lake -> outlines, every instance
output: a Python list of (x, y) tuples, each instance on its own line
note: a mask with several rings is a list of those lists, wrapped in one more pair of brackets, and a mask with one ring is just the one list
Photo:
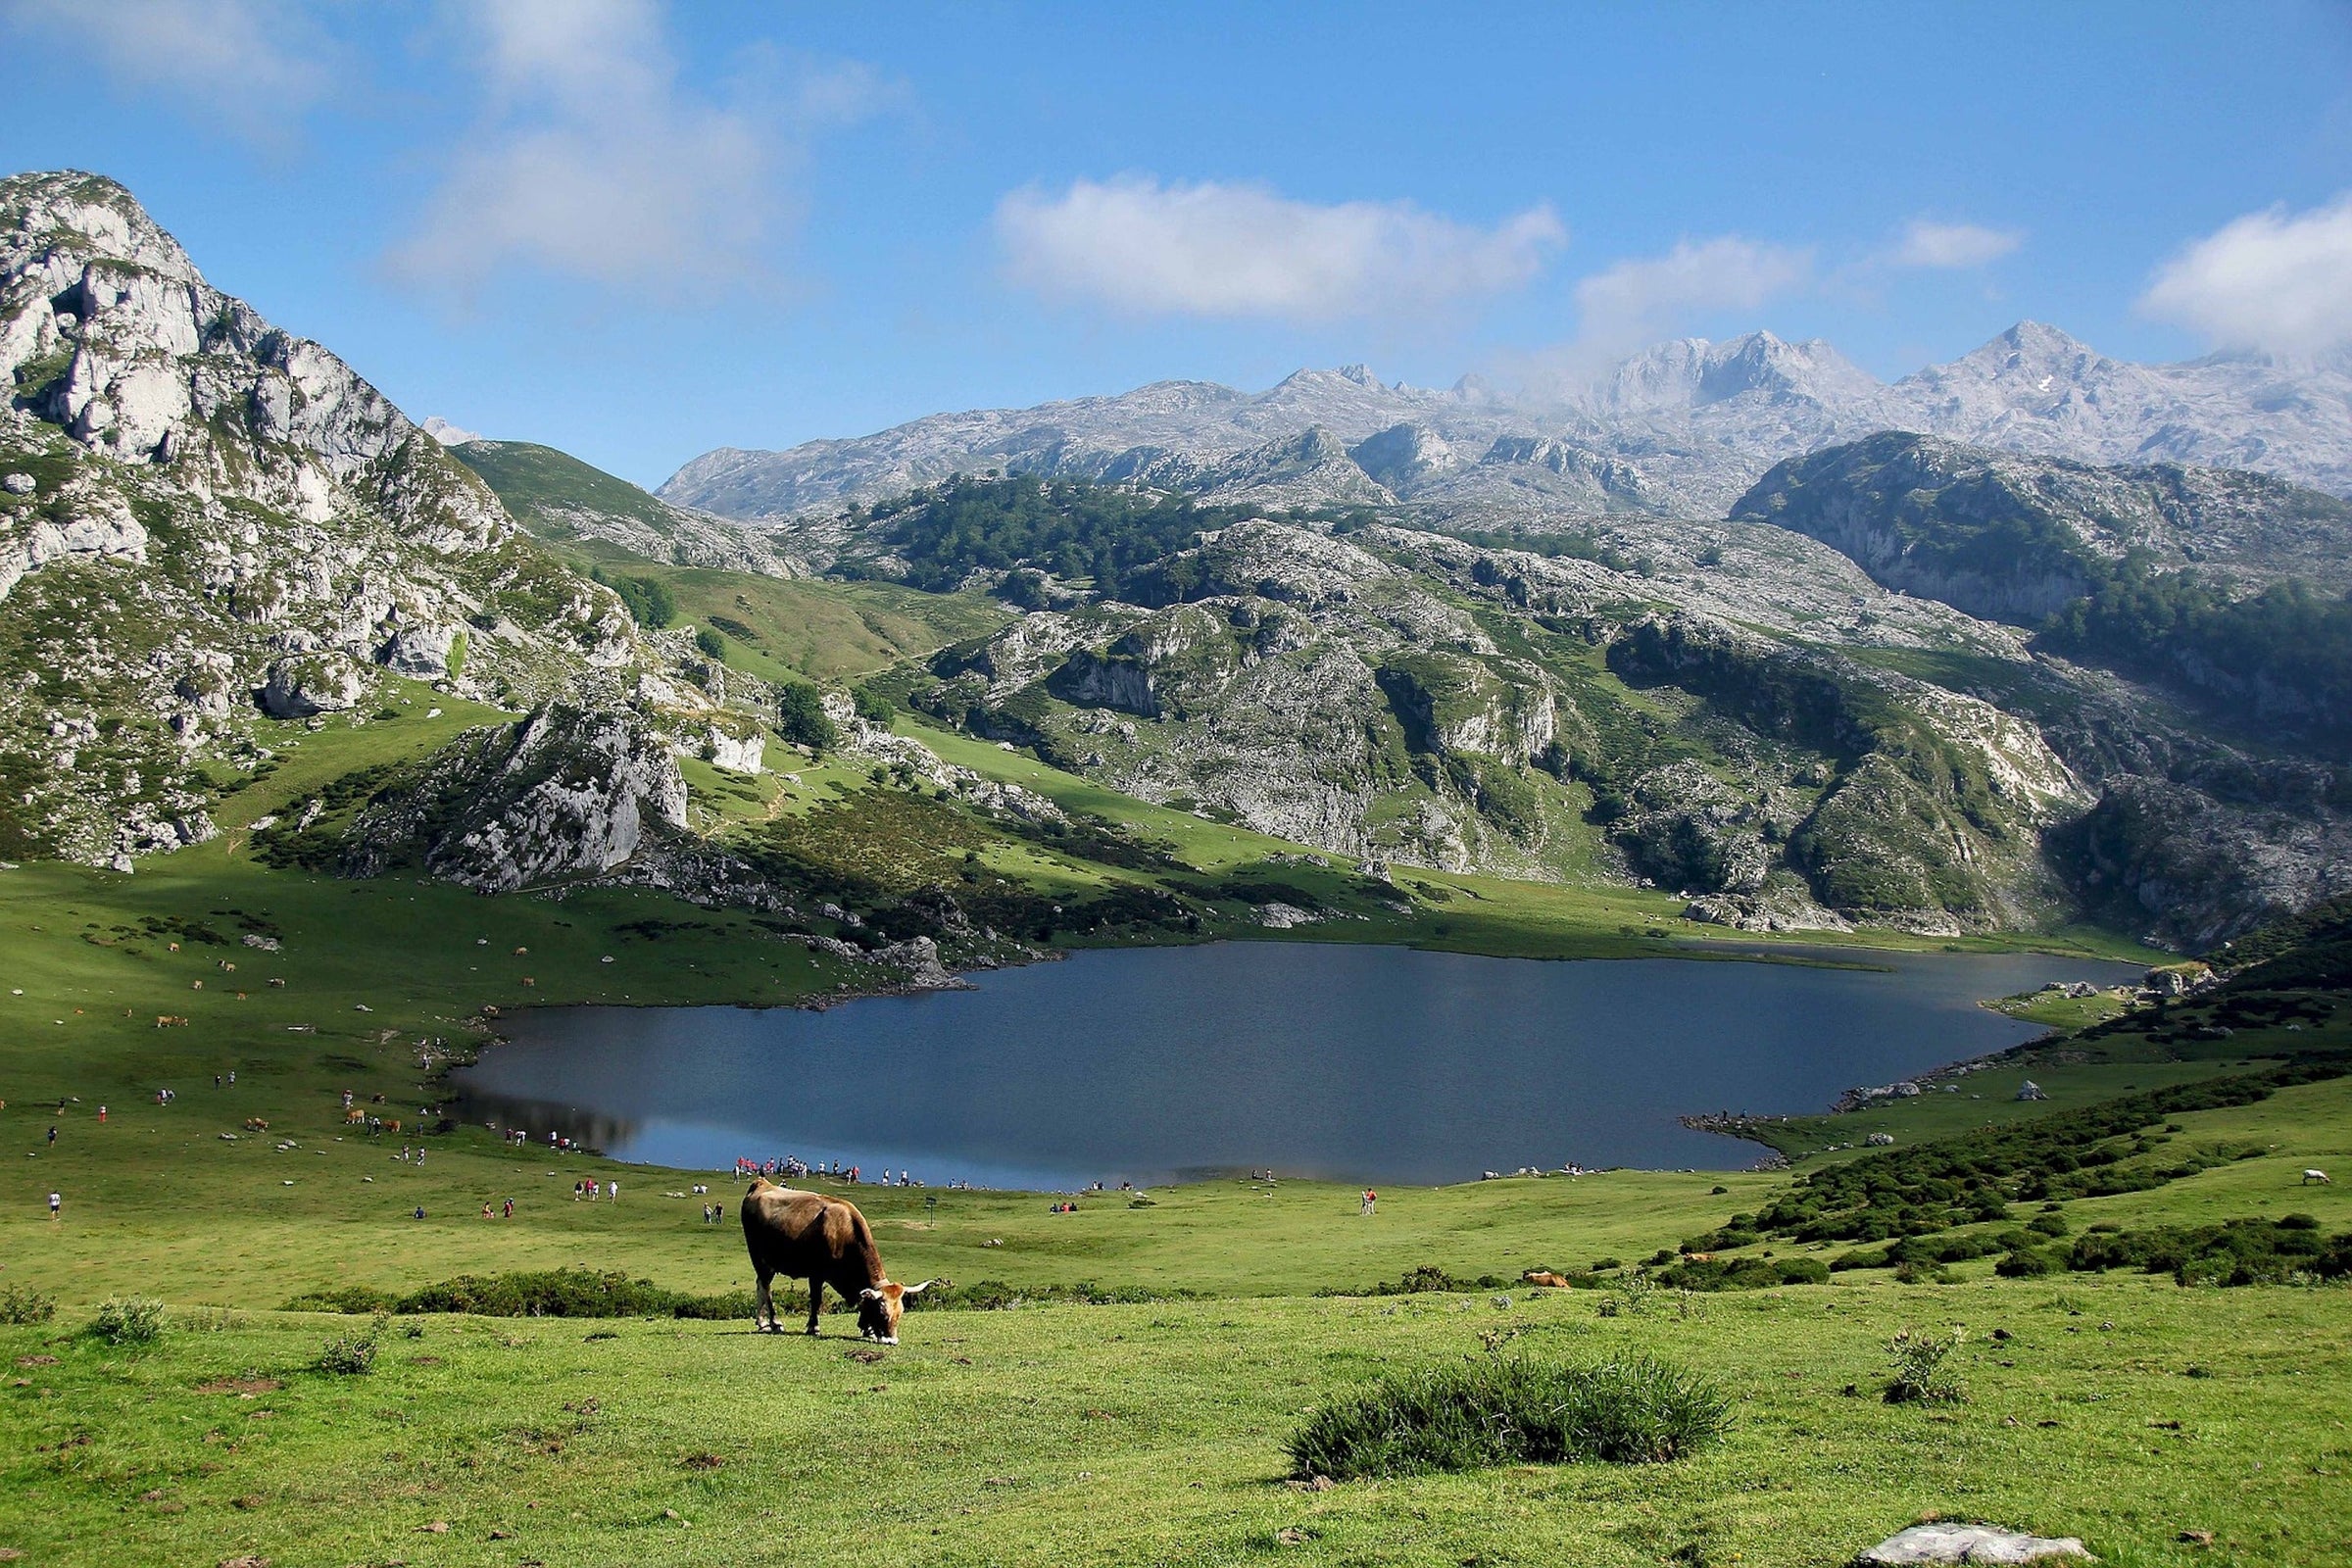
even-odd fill
[[(2032, 955), (1838, 954), (1872, 969), (1696, 959), (1536, 961), (1363, 946), (1248, 942), (1077, 954), (1064, 960), (973, 975), (973, 990), (852, 1001), (825, 1012), (718, 1006), (541, 1008), (502, 1020), (510, 1040), (459, 1074), (461, 1118), (564, 1133), (621, 1159), (718, 1170), (740, 1157), (784, 1156), (911, 1172), (924, 1183), (1070, 1190), (1097, 1180), (1145, 1184), (1249, 1169), (1365, 1182), (1439, 1183), (1526, 1166), (1738, 1169), (1756, 1157), (1754, 1146), (1681, 1127), (1678, 1115), (1727, 1108), (1764, 1113), (1823, 1111), (1849, 1086), (1880, 1084), (2018, 1043), (2040, 1031), (1975, 1004), (2059, 979), (2112, 983), (2138, 973), (2123, 965)], [(2011, 1095), (2021, 1074), (1991, 1072), (1974, 1093)]]

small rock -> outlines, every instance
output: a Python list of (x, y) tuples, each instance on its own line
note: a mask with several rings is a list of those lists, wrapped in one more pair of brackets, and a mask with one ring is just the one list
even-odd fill
[(24, 472), (12, 472), (0, 478), (0, 490), (12, 495), (24, 496), (31, 494), (35, 488), (35, 481), (31, 475)]
[(2064, 1558), (2088, 1559), (2090, 1555), (2078, 1538), (2041, 1538), (1985, 1525), (1937, 1522), (1912, 1526), (1860, 1554), (1855, 1561), (1862, 1568), (1904, 1568), (1908, 1565), (2024, 1565)]
[(2188, 1529), (2180, 1531), (2176, 1539), (2180, 1543), (2200, 1546), (2212, 1545), (2216, 1538), (2213, 1531), (2199, 1529)]
[(440, 1535), (448, 1533), (450, 1526), (446, 1521), (435, 1520), (424, 1524), (417, 1527), (417, 1532)]
[(1304, 1532), (1295, 1527), (1287, 1527), (1276, 1532), (1276, 1540), (1280, 1544), (1291, 1545), (1303, 1544), (1308, 1539)]

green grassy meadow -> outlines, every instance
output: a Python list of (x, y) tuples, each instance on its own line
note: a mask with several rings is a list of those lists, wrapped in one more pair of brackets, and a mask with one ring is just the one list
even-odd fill
[[(368, 1333), (368, 1318), (284, 1310), (306, 1293), (543, 1269), (616, 1270), (678, 1291), (721, 1295), (750, 1284), (738, 1225), (701, 1221), (733, 1181), (508, 1146), (482, 1127), (437, 1129), (438, 1073), (511, 1007), (587, 1003), (794, 1004), (851, 983), (846, 967), (755, 922), (648, 892), (583, 887), (492, 899), (411, 876), (355, 882), (257, 863), (249, 827), (351, 770), (401, 759), (493, 713), (403, 687), (367, 723), (287, 728), (266, 772), (222, 782), (221, 838), (121, 873), (41, 863), (0, 868), (0, 1289), (54, 1298), (53, 1319), (0, 1329), (0, 1548), (30, 1563), (527, 1564), (829, 1562), (1831, 1564), (1931, 1512), (2082, 1536), (2111, 1564), (2335, 1564), (2352, 1556), (2352, 1295), (2341, 1284), (2191, 1289), (2136, 1273), (1997, 1277), (1989, 1254), (1909, 1285), (1884, 1267), (1840, 1270), (1827, 1284), (1699, 1295), (1503, 1286), (1371, 1296), (1417, 1269), (1467, 1279), (1609, 1264), (1595, 1287), (1768, 1203), (1791, 1174), (1626, 1172), (1384, 1191), (1374, 1218), (1332, 1184), (1219, 1181), (1091, 1199), (1057, 1216), (1039, 1194), (855, 1189), (895, 1277), (1143, 1296), (1126, 1302), (914, 1312), (897, 1348), (869, 1350), (833, 1315), (819, 1339), (752, 1336), (745, 1321), (396, 1316), (366, 1374), (318, 1370), (329, 1338)], [(1664, 1466), (1522, 1467), (1294, 1489), (1282, 1446), (1307, 1408), (1381, 1372), (1501, 1351), (1579, 1360), (1655, 1351), (1717, 1379), (1738, 1412), (1724, 1446)], [(1264, 836), (1119, 797), (1023, 756), (906, 722), (945, 757), (1166, 846), (1182, 869), (1111, 869), (1050, 841), (991, 840), (979, 864), (1041, 887), (1274, 875), (1348, 912), (1300, 934), (1544, 957), (1761, 952), (1685, 921), (1656, 895), (1404, 870), (1393, 891)], [(2245, 1153), (2148, 1188), (2058, 1204), (2070, 1234), (2308, 1213), (2328, 1233), (2352, 1227), (2352, 1078), (2172, 1118), (2159, 1143)], [(1986, 1071), (1982, 1087), (1783, 1127), (1796, 1152), (1886, 1130), (1904, 1146), (2262, 1065), (2352, 1034), (2330, 1013), (2309, 1030), (2278, 1021), (2192, 1048), (2127, 1033)], [(686, 765), (701, 821), (730, 832), (854, 804), (873, 781), (830, 760), (752, 782)], [(1933, 1408), (1881, 1402), (1890, 1336), (1965, 1325), (1966, 1402)], [(168, 1303), (160, 1344), (116, 1348), (83, 1332), (99, 1302), (122, 1295)], [(2111, 936), (2073, 931), (2038, 940), (2087, 956), (2147, 956)], [(1840, 937), (1772, 951), (1867, 963), (1871, 942)], [(1845, 1245), (1766, 1240), (1740, 1251), (1833, 1260)], [(403, 1128), (372, 1137), (344, 1123), (343, 1093)], [(576, 1202), (576, 1181), (618, 1178), (619, 1201)], [(1198, 935), (1273, 937), (1238, 915)], [(2342, 1187), (2301, 1187), (2304, 1166), (2334, 1167)], [(2031, 1073), (2051, 1098), (2017, 1103), (2013, 1079)]]

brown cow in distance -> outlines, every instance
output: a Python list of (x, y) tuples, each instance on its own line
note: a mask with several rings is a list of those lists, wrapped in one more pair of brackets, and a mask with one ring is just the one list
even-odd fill
[(756, 1329), (782, 1333), (771, 1297), (770, 1280), (779, 1274), (808, 1281), (809, 1301), (807, 1334), (816, 1335), (822, 1289), (829, 1284), (844, 1299), (857, 1304), (861, 1337), (895, 1346), (905, 1299), (918, 1295), (938, 1280), (906, 1287), (887, 1280), (869, 1223), (856, 1206), (836, 1197), (776, 1186), (763, 1177), (756, 1180), (743, 1199), (741, 1210), (747, 1245), (757, 1278)]

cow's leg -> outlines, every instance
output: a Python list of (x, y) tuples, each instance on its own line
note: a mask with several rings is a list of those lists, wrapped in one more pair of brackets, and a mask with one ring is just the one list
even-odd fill
[(808, 1282), (808, 1313), (806, 1331), (808, 1336), (815, 1336), (818, 1332), (819, 1313), (821, 1301), (822, 1279), (811, 1278)]
[(776, 1326), (770, 1284), (772, 1275), (764, 1269), (758, 1272), (755, 1310), (755, 1332), (773, 1331)]

